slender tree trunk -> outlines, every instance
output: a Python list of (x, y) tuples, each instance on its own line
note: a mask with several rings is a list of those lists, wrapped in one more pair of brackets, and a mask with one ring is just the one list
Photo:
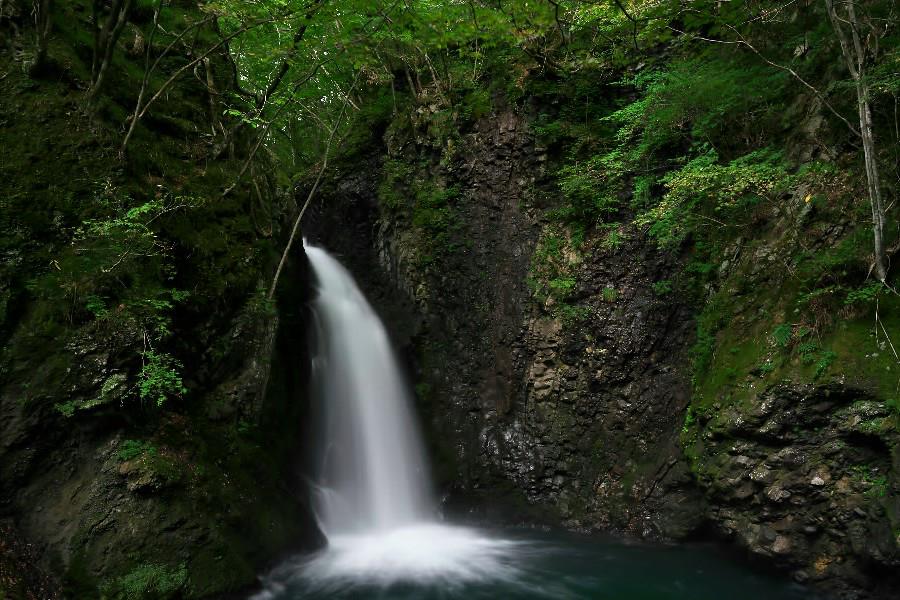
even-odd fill
[(870, 103), (870, 91), (865, 79), (867, 49), (860, 36), (860, 22), (856, 15), (855, 0), (844, 0), (845, 14), (839, 15), (835, 7), (834, 0), (825, 0), (827, 11), (841, 47), (845, 63), (855, 84), (858, 105), (859, 133), (863, 143), (863, 151), (867, 182), (867, 188), (872, 215), (872, 223), (874, 242), (874, 258), (873, 267), (876, 278), (883, 283), (887, 276), (886, 257), (883, 239), (885, 215), (881, 194), (881, 187), (877, 162), (876, 142), (872, 124), (872, 115)]
[(204, 68), (210, 108), (210, 118), (212, 133), (213, 137), (217, 135), (219, 126), (218, 92), (216, 88), (210, 58), (202, 60)]
[(887, 273), (883, 235), (885, 216), (881, 193), (880, 181), (872, 120), (868, 86), (861, 81), (857, 81), (857, 87), (858, 106), (867, 180), (868, 193), (872, 212), (875, 257), (874, 262), (874, 271), (877, 279), (883, 283), (886, 279)]
[(279, 279), (297, 235), (301, 221), (305, 213), (316, 193), (321, 182), (322, 177), (328, 166), (331, 147), (338, 129), (349, 104), (350, 95), (356, 87), (361, 71), (357, 71), (352, 86), (345, 96), (343, 104), (330, 132), (325, 145), (322, 162), (313, 185), (308, 194), (304, 203), (293, 224), (289, 238), (283, 252), (268, 292), (267, 299), (271, 301), (274, 296)]
[[(139, 102), (134, 111), (131, 124), (120, 149), (120, 155), (124, 156), (128, 145), (137, 123), (146, 113), (151, 105), (155, 103), (184, 72), (194, 67), (236, 37), (259, 26), (276, 21), (280, 17), (269, 17), (242, 26), (215, 44), (200, 55), (175, 71), (143, 105)], [(191, 25), (187, 30), (178, 36), (179, 40), (188, 30), (195, 29)], [(211, 19), (205, 19), (197, 24), (199, 26), (207, 23)], [(176, 43), (172, 42), (163, 55)], [(159, 57), (155, 63), (159, 63)], [(282, 15), (281, 18), (288, 15)]]
[[(107, 34), (107, 27), (109, 20), (105, 21), (104, 25), (101, 27), (102, 12), (103, 4), (102, 0), (93, 0), (92, 5), (93, 31), (93, 45), (91, 75), (91, 82), (93, 85), (99, 66), (99, 61), (104, 41)], [(122, 0), (114, 0), (111, 10), (115, 12)]]
[[(113, 0), (112, 8), (107, 20), (102, 29), (96, 29), (95, 34), (94, 54), (92, 65), (92, 83), (88, 93), (88, 103), (94, 103), (102, 90), (117, 42), (128, 19), (132, 4), (132, 0)], [(95, 21), (99, 19), (99, 3), (94, 2), (94, 11)], [(97, 28), (98, 23), (94, 23)]]
[[(137, 120), (137, 115), (142, 105), (143, 99), (146, 93), (155, 62), (151, 68), (150, 60), (156, 33), (159, 27), (159, 20), (163, 5), (163, 0), (158, 0), (154, 13), (151, 29), (144, 50), (145, 64), (141, 87), (139, 91), (135, 112), (132, 116), (127, 133), (125, 138), (126, 142), (132, 136)], [(125, 147), (124, 143), (119, 152), (120, 158), (124, 159), (125, 155)]]
[[(35, 74), (41, 71), (46, 63), (47, 49), (51, 27), (51, 17), (53, 5), (53, 0), (33, 0), (33, 7), (35, 19), (36, 33), (36, 42), (35, 57), (29, 69), (31, 74)], [(2, 3), (0, 3), (0, 9), (2, 9)]]
[(212, 18), (205, 19), (189, 26), (178, 35), (159, 55), (151, 66), (150, 55), (153, 50), (153, 41), (159, 28), (158, 23), (164, 0), (159, 0), (155, 10), (151, 32), (145, 50), (145, 68), (141, 87), (133, 114), (129, 118), (129, 124), (127, 132), (119, 152), (120, 158), (124, 158), (125, 152), (129, 141), (142, 114), (143, 100), (148, 90), (150, 78), (162, 59), (168, 55), (169, 51), (191, 31), (208, 23)]

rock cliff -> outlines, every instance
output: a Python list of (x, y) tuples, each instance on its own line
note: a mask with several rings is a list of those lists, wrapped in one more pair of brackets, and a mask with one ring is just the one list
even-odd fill
[[(756, 253), (734, 251), (693, 295), (685, 291), (690, 255), (661, 249), (640, 228), (629, 224), (593, 230), (578, 244), (546, 214), (547, 197), (555, 192), (546, 149), (537, 144), (526, 115), (504, 110), (471, 124), (450, 147), (436, 148), (425, 127), (400, 133), (389, 130), (383, 146), (373, 147), (331, 184), (308, 231), (348, 263), (390, 323), (409, 359), (448, 509), (513, 522), (557, 522), (573, 529), (615, 531), (649, 538), (673, 540), (711, 536), (732, 541), (770, 565), (843, 598), (889, 597), (897, 578), (889, 574), (898, 559), (895, 418), (877, 391), (883, 376), (856, 372), (851, 357), (821, 378), (811, 363), (822, 360), (820, 346), (794, 356), (773, 340), (771, 310), (791, 303), (792, 291), (772, 285), (772, 272), (759, 266), (760, 255), (772, 266), (787, 260), (784, 221), (776, 214), (759, 217), (760, 240), (744, 240)], [(711, 310), (718, 310), (713, 367), (698, 376), (695, 355)], [(739, 276), (759, 284), (750, 297), (731, 287)], [(755, 355), (748, 360), (730, 345), (752, 345)], [(890, 378), (890, 362), (875, 367)], [(861, 317), (847, 313), (851, 329)]]

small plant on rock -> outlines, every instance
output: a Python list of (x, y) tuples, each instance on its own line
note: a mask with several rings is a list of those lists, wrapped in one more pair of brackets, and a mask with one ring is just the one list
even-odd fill
[(155, 401), (157, 406), (161, 406), (169, 399), (173, 397), (181, 397), (187, 390), (183, 384), (180, 370), (184, 367), (177, 359), (166, 353), (150, 350), (143, 353), (144, 364), (139, 376), (140, 381), (138, 387), (141, 401), (149, 399)]

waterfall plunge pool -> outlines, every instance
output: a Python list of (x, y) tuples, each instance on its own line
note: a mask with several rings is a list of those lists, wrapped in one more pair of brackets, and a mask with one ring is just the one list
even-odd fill
[(330, 598), (351, 600), (560, 599), (585, 600), (808, 600), (819, 598), (807, 588), (755, 571), (722, 555), (717, 546), (688, 544), (675, 546), (628, 543), (616, 539), (559, 532), (550, 533), (532, 530), (487, 530), (426, 523), (377, 534), (345, 535), (329, 539), (329, 546), (318, 553), (293, 557), (262, 578), (264, 589), (252, 596), (251, 600), (316, 600)]

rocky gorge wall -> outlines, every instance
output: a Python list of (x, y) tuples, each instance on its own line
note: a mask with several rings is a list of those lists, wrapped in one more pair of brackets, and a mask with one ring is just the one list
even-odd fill
[[(385, 317), (409, 360), (447, 508), (510, 522), (556, 522), (577, 530), (614, 531), (668, 540), (710, 536), (729, 540), (792, 576), (842, 598), (890, 597), (897, 581), (890, 570), (898, 561), (895, 431), (890, 412), (869, 379), (840, 373), (854, 370), (853, 362), (836, 363), (828, 383), (794, 368), (804, 360), (796, 357), (763, 372), (726, 365), (727, 382), (691, 377), (698, 313), (707, 311), (671, 287), (683, 277), (687, 257), (661, 249), (633, 224), (591, 231), (578, 246), (547, 216), (546, 197), (555, 192), (545, 150), (536, 145), (525, 116), (508, 109), (477, 121), (459, 139), (441, 148), (422, 126), (404, 134), (389, 130), (384, 144), (353, 160), (328, 187), (308, 230), (311, 236), (341, 255)], [(784, 216), (767, 215), (758, 224), (761, 240), (743, 241), (754, 250), (733, 251), (720, 267), (721, 281), (706, 286), (702, 296), (738, 298), (724, 310), (715, 356), (737, 357), (730, 344), (746, 343), (771, 356), (780, 349), (772, 340), (768, 310), (791, 303), (790, 293), (767, 276), (785, 256)], [(548, 284), (566, 286), (565, 294), (547, 293)], [(747, 280), (738, 294), (733, 289), (739, 276)], [(800, 190), (788, 202), (803, 203)]]
[(423, 267), (421, 232), (405, 218), (379, 215), (375, 161), (336, 184), (313, 231), (350, 264), (400, 333), (400, 344), (412, 344), (420, 398), (435, 432), (453, 431), (452, 446), (439, 448), (440, 476), (458, 495), (478, 497), (489, 504), (503, 486), (528, 501), (552, 508), (571, 527), (582, 529), (617, 529), (657, 535), (684, 535), (697, 526), (696, 510), (679, 513), (685, 502), (662, 503), (660, 499), (695, 493), (685, 484), (686, 468), (677, 440), (689, 394), (688, 383), (680, 367), (690, 340), (690, 314), (687, 308), (657, 296), (651, 286), (674, 271), (678, 262), (632, 237), (615, 249), (602, 246), (601, 240), (588, 240), (574, 261), (579, 283), (572, 300), (580, 307), (577, 319), (558, 314), (534, 298), (528, 281), (536, 246), (552, 225), (543, 215), (537, 188), (546, 186), (545, 153), (535, 146), (524, 120), (509, 112), (478, 122), (450, 163), (416, 175), (444, 179), (444, 186), (458, 186), (449, 251)]
[[(300, 244), (294, 247), (276, 295), (277, 307), (258, 292), (269, 285), (283, 247), (285, 226), (298, 209), (290, 194), (276, 188), (268, 171), (222, 195), (245, 161), (239, 151), (211, 158), (213, 144), (209, 89), (197, 78), (176, 82), (136, 131), (128, 156), (119, 155), (122, 119), (133, 109), (143, 74), (142, 52), (116, 52), (109, 94), (92, 107), (84, 106), (85, 73), (90, 74), (90, 2), (58, 3), (46, 68), (32, 77), (25, 65), (34, 34), (29, 4), (14, 2), (0, 8), (0, 68), (4, 72), (0, 95), (0, 353), (0, 598), (221, 598), (256, 584), (258, 574), (285, 552), (322, 543), (298, 471), (310, 360), (306, 340), (310, 286), (306, 257)], [(202, 16), (196, 3), (184, 2), (165, 15), (162, 26), (179, 31), (187, 20)], [(225, 92), (232, 68), (225, 52), (211, 56), (208, 74)], [(131, 15), (128, 39), (140, 39), (153, 14), (143, 9)], [(134, 231), (152, 233), (153, 251), (142, 250), (142, 237), (130, 236)], [(169, 48), (172, 65), (185, 64), (187, 50)], [(196, 40), (218, 39), (216, 32), (199, 28)], [(169, 43), (156, 39), (158, 53)]]

